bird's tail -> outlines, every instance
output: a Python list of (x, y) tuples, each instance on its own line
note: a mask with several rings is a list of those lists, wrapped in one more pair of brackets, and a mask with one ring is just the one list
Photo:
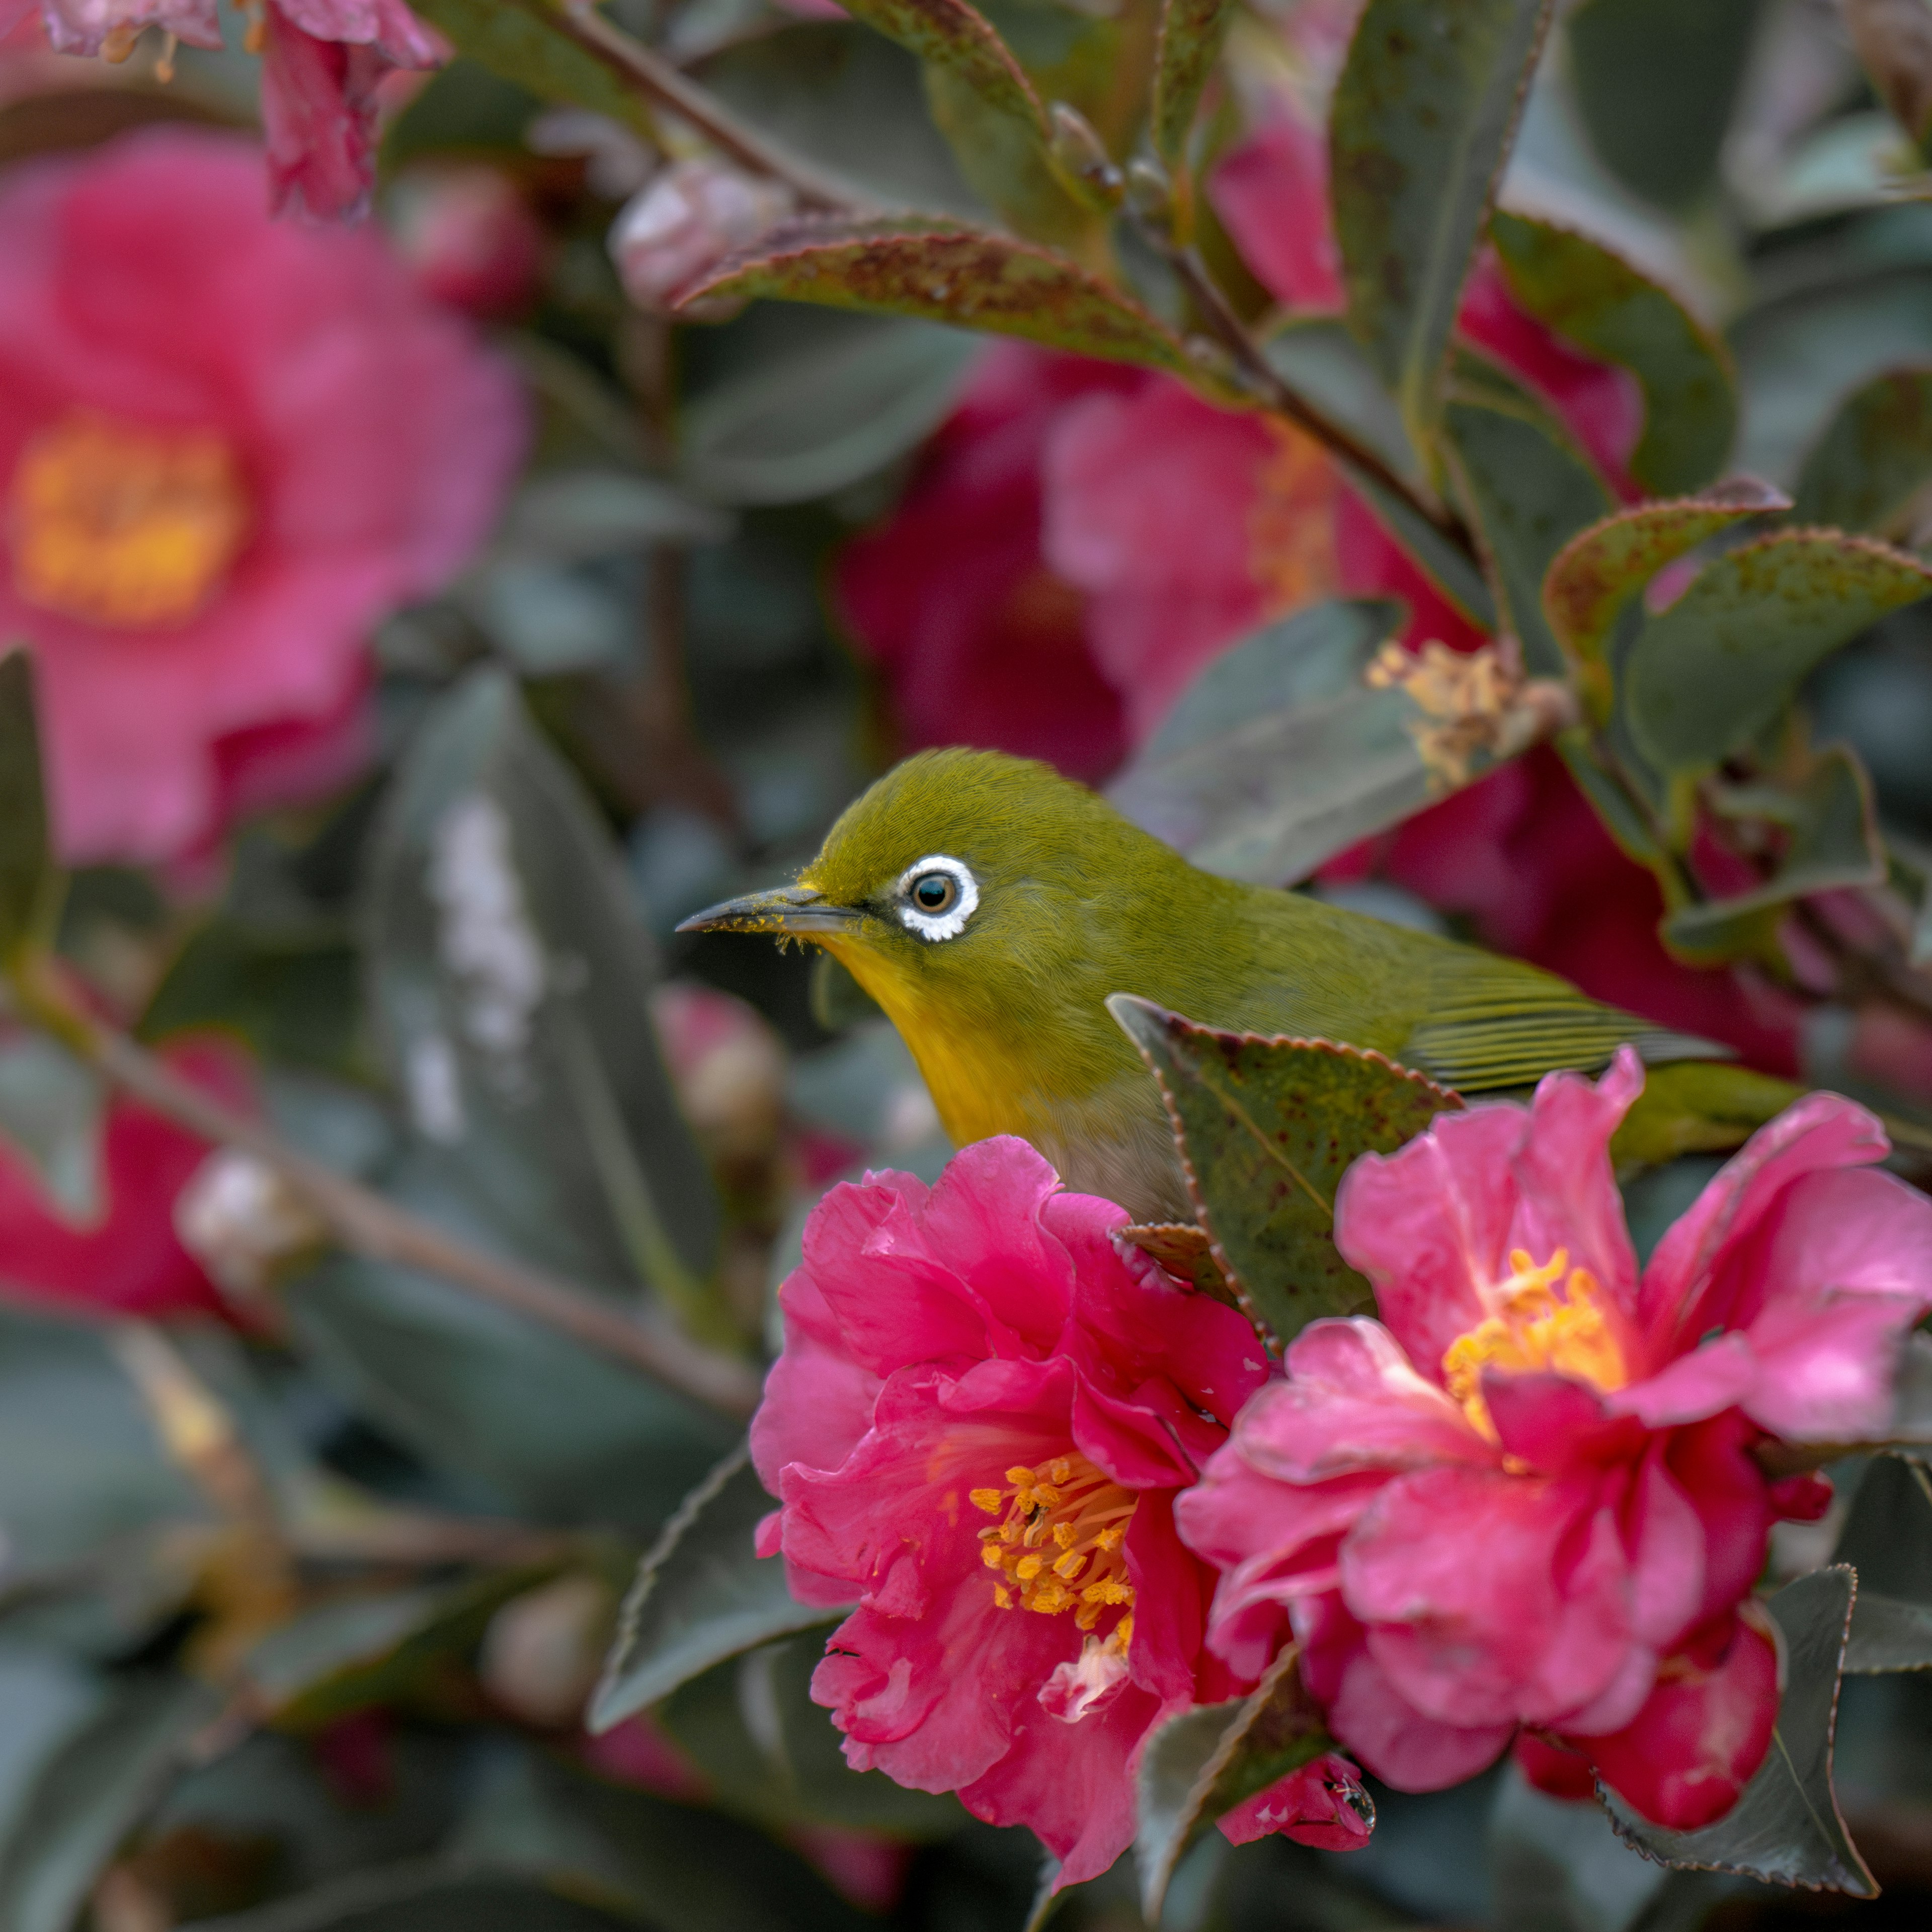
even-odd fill
[[(1619, 1169), (1658, 1164), (1687, 1154), (1724, 1150), (1735, 1147), (1808, 1090), (1802, 1085), (1732, 1064), (1685, 1060), (1649, 1067), (1644, 1091), (1625, 1118), (1612, 1143), (1612, 1155)], [(1932, 1165), (1932, 1128), (1882, 1113), (1880, 1118), (1894, 1144), (1916, 1173)]]

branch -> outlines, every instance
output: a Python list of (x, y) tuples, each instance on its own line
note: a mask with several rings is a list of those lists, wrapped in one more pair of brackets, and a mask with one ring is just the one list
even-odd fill
[(315, 1213), (341, 1246), (368, 1259), (418, 1270), (548, 1327), (733, 1417), (748, 1416), (759, 1400), (760, 1379), (747, 1364), (696, 1344), (660, 1319), (628, 1316), (591, 1292), (573, 1287), (541, 1271), (471, 1246), (287, 1144), (269, 1127), (234, 1110), (194, 1086), (130, 1038), (94, 1020), (60, 987), (45, 962), (21, 963), (13, 985), (22, 1016), (41, 1025), (119, 1088), (195, 1134), (251, 1155), (274, 1171)]
[(681, 118), (723, 154), (748, 171), (782, 182), (809, 208), (847, 213), (868, 212), (838, 180), (779, 146), (734, 114), (723, 103), (646, 45), (609, 21), (587, 0), (517, 0), (518, 3), (604, 65), (652, 105)]

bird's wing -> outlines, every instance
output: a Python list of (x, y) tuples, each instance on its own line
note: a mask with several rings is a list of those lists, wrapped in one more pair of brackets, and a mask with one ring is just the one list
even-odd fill
[(1728, 1047), (1670, 1030), (1592, 1000), (1563, 981), (1516, 962), (1460, 951), (1438, 964), (1426, 1016), (1416, 1024), (1398, 1053), (1401, 1060), (1458, 1090), (1474, 1092), (1528, 1085), (1555, 1067), (1594, 1071), (1608, 1064), (1619, 1045), (1632, 1043), (1648, 1064), (1688, 1059), (1726, 1060), (1735, 1057)]

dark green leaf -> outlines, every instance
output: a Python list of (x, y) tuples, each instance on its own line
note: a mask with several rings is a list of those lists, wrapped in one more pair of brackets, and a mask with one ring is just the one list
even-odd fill
[(1704, 1888), (1723, 1883), (1708, 1875), (1671, 1873), (1630, 1853), (1599, 1807), (1549, 1796), (1534, 1789), (1513, 1765), (1504, 1772), (1489, 1822), (1488, 1853), (1495, 1906), (1491, 1923), (1510, 1932), (1690, 1932), (1702, 1916), (1685, 1921), (1649, 1910), (1666, 1896), (1666, 1888)]
[(1892, 1455), (1879, 1455), (1865, 1468), (1832, 1561), (1854, 1568), (1858, 1583), (1843, 1668), (1849, 1673), (1875, 1673), (1932, 1668), (1932, 1484), (1923, 1462)]
[(636, 1923), (631, 1912), (608, 1911), (514, 1876), (455, 1868), (445, 1858), (428, 1858), (358, 1871), (314, 1891), (244, 1913), (196, 1920), (199, 1932), (608, 1932)]
[(694, 545), (724, 542), (731, 535), (734, 520), (726, 513), (692, 498), (662, 479), (614, 468), (585, 466), (547, 471), (527, 479), (513, 498), (493, 547), (493, 560), (569, 563), (639, 552), (660, 542)]
[(1540, 593), (1547, 568), (1572, 536), (1612, 509), (1615, 500), (1607, 487), (1551, 414), (1512, 384), (1496, 382), (1469, 357), (1470, 371), (1453, 382), (1444, 418), (1444, 436), (1459, 484), (1486, 556), (1497, 595), (1500, 623), (1521, 643), (1524, 670), (1532, 676), (1562, 677), (1567, 662), (1543, 612)]
[(1512, 297), (1518, 305), (1586, 352), (1628, 370), (1642, 388), (1645, 406), (1644, 431), (1630, 460), (1630, 475), (1651, 494), (1674, 496), (1696, 490), (1720, 472), (1736, 431), (1738, 407), (1730, 356), (1720, 338), (1696, 321), (1670, 293), (1597, 241), (1553, 224), (1498, 210), (1490, 229)]
[(798, 1604), (788, 1591), (783, 1558), (757, 1557), (753, 1543), (757, 1524), (776, 1506), (759, 1481), (742, 1446), (714, 1469), (684, 1502), (640, 1564), (588, 1718), (591, 1729), (601, 1732), (654, 1703), (713, 1665), (779, 1636), (821, 1624), (832, 1612)]
[(16, 647), (0, 659), (0, 963), (10, 962), (22, 946), (47, 934), (58, 882), (50, 854), (35, 705), (35, 682), (31, 658), (24, 649)]
[(692, 489), (716, 501), (743, 504), (793, 502), (824, 495), (862, 478), (903, 455), (932, 430), (950, 406), (979, 346), (970, 334), (918, 322), (854, 318), (830, 339), (812, 340), (794, 355), (776, 356), (710, 389), (683, 415), (680, 424), (680, 469)]
[(0, 1922), (10, 1932), (67, 1932), (99, 1872), (178, 1768), (190, 1737), (214, 1715), (220, 1700), (211, 1688), (187, 1678), (157, 1676), (128, 1679), (96, 1715), (44, 1764), (0, 1845)]
[(1765, 956), (1775, 958), (1775, 924), (1792, 900), (1812, 893), (1883, 883), (1887, 868), (1868, 776), (1855, 753), (1841, 745), (1819, 752), (1802, 782), (1790, 786), (1763, 784), (1712, 788), (1711, 802), (1726, 818), (1766, 821), (1781, 831), (1784, 847), (1770, 876), (1752, 891), (1676, 908), (1664, 921), (1662, 934), (1674, 951), (1699, 961)]
[(596, 1780), (567, 1762), (527, 1748), (502, 1754), (486, 1770), (478, 1797), (448, 1849), (451, 1858), (520, 1874), (668, 1932), (862, 1932), (867, 1922), (794, 1852), (729, 1817)]
[(1550, 10), (1546, 0), (1462, 0), (1449, 8), (1435, 0), (1370, 0), (1357, 28), (1334, 99), (1330, 124), (1331, 194), (1352, 326), (1366, 344), (1418, 448), (1430, 448), (1439, 411), (1441, 374), (1460, 298), (1509, 148)]
[(1648, 505), (1613, 514), (1575, 537), (1552, 562), (1544, 582), (1543, 606), (1551, 632), (1572, 657), (1584, 696), (1600, 722), (1608, 722), (1615, 703), (1609, 651), (1618, 620), (1658, 572), (1717, 534), (1749, 517), (1790, 507), (1788, 498), (1747, 478), (1718, 487), (1700, 496)]
[(99, 1184), (100, 1131), (107, 1091), (100, 1075), (46, 1034), (22, 1032), (0, 1040), (0, 1138), (29, 1162), (48, 1194), (75, 1220), (94, 1223), (104, 1210)]
[(1342, 425), (1409, 483), (1425, 488), (1427, 478), (1395, 404), (1367, 352), (1340, 317), (1312, 315), (1290, 317), (1266, 337), (1262, 345), (1263, 356), (1276, 374), (1330, 420)]
[(1869, 539), (1800, 530), (1780, 533), (1730, 550), (1706, 566), (1678, 601), (1642, 625), (1624, 668), (1622, 698), (1637, 746), (1664, 770), (1707, 770), (1769, 725), (1792, 697), (1799, 682), (1823, 660), (1882, 616), (1932, 592), (1932, 568)]
[(1215, 1258), (1250, 1316), (1282, 1346), (1316, 1317), (1350, 1313), (1371, 1302), (1370, 1285), (1341, 1258), (1333, 1240), (1334, 1192), (1348, 1165), (1364, 1152), (1390, 1153), (1425, 1128), (1438, 1112), (1461, 1107), (1460, 1097), (1378, 1054), (1324, 1042), (1268, 1038), (1208, 1028), (1132, 995), (1114, 994), (1106, 1004), (1144, 1056), (1160, 1085), (1184, 1156), (1198, 1214), (1214, 1241)]
[(653, 123), (640, 97), (593, 57), (543, 20), (539, 10), (494, 0), (424, 0), (416, 10), (448, 37), (463, 55), (545, 100), (590, 108), (627, 124), (655, 140)]
[(1468, 556), (1409, 502), (1366, 472), (1354, 469), (1340, 459), (1352, 487), (1390, 535), (1452, 604), (1480, 630), (1493, 632), (1500, 622), (1493, 598), (1482, 574)]
[(508, 680), (487, 670), (467, 678), (430, 716), (403, 759), (372, 851), (366, 956), (393, 1081), (410, 1101), (426, 1167), (441, 1166), (510, 1246), (567, 1275), (596, 1286), (640, 1280), (682, 1317), (703, 1320), (721, 1225), (716, 1189), (677, 1108), (656, 1047), (647, 995), (656, 967), (651, 946), (609, 840), (574, 777), (536, 734)]
[(944, 137), (974, 196), (1010, 230), (1030, 241), (1090, 264), (1104, 259), (1104, 221), (1042, 146), (1032, 125), (990, 104), (983, 95), (957, 74), (944, 69), (928, 68), (925, 88), (933, 122)]
[(984, 212), (929, 112), (920, 63), (902, 48), (855, 21), (802, 20), (731, 42), (695, 63), (693, 76), (746, 121), (883, 205), (947, 211), (970, 217)]
[(1781, 1632), (1784, 1688), (1777, 1724), (1767, 1757), (1730, 1814), (1717, 1823), (1692, 1832), (1669, 1831), (1639, 1816), (1610, 1793), (1605, 1798), (1619, 1834), (1650, 1858), (1672, 1867), (1728, 1871), (1810, 1889), (1830, 1888), (1870, 1898), (1877, 1888), (1846, 1831), (1832, 1784), (1832, 1766), (1840, 1674), (1857, 1585), (1852, 1571), (1842, 1565), (1803, 1575), (1769, 1599), (1766, 1606)]
[(1051, 138), (1045, 112), (1023, 68), (988, 20), (966, 0), (838, 0), (849, 13), (906, 48), (926, 63), (957, 78), (994, 109), (1030, 126), (1042, 143)]
[(1168, 1883), (1184, 1851), (1221, 1816), (1330, 1748), (1331, 1742), (1300, 1681), (1298, 1646), (1283, 1649), (1253, 1693), (1246, 1697), (1195, 1708), (1165, 1721), (1147, 1738), (1136, 1776), (1138, 1826), (1135, 1850), (1144, 1918), (1158, 1925)]
[(1143, 364), (1198, 381), (1201, 374), (1176, 335), (1139, 304), (1054, 251), (985, 230), (908, 220), (903, 223), (802, 222), (775, 231), (753, 250), (728, 260), (712, 278), (685, 292), (685, 300), (760, 297), (806, 302), (866, 312), (902, 315), (1030, 340), (1108, 359)]
[(1888, 372), (1864, 385), (1844, 402), (1834, 420), (1807, 457), (1795, 491), (1794, 520), (1888, 536), (1908, 535), (1900, 528), (1932, 475), (1932, 371), (1906, 370)]
[(1178, 171), (1185, 164), (1188, 139), (1201, 97), (1218, 56), (1234, 10), (1231, 0), (1162, 0), (1156, 46), (1150, 127), (1155, 147), (1171, 169)]
[(825, 1824), (918, 1838), (940, 1835), (958, 1828), (963, 1815), (952, 1798), (901, 1787), (879, 1772), (854, 1772), (846, 1764), (828, 1711), (811, 1701), (810, 1685), (833, 1625), (820, 1626), (728, 1660), (681, 1686), (657, 1707), (657, 1720), (705, 1774), (723, 1807), (776, 1829)]
[[(1213, 665), (1178, 709), (1181, 720), (1220, 718), (1246, 691), (1276, 687), (1292, 692), (1292, 701), (1166, 754), (1160, 737), (1111, 783), (1108, 796), (1126, 815), (1211, 872), (1278, 885), (1303, 878), (1334, 854), (1405, 818), (1441, 794), (1444, 780), (1424, 759), (1420, 739), (1432, 722), (1406, 689), (1371, 686), (1364, 678), (1388, 624), (1388, 604), (1340, 601), (1315, 607), (1268, 629)], [(1471, 777), (1493, 762), (1480, 749), (1471, 754)]]
[[(293, 1285), (287, 1298), (291, 1322), (319, 1370), (344, 1397), (434, 1467), (468, 1483), (488, 1485), (518, 1509), (553, 1521), (604, 1522), (652, 1534), (736, 1433), (722, 1418), (561, 1335), (424, 1275), (338, 1256)], [(406, 1168), (390, 1189), (403, 1202), (476, 1238), (488, 1238), (471, 1208), (442, 1184)]]
[(1678, 209), (1694, 201), (1711, 186), (1760, 8), (1760, 0), (1700, 0), (1689, 6), (1677, 0), (1587, 0), (1569, 20), (1572, 68), (1580, 107), (1597, 152), (1624, 185), (1660, 206)]

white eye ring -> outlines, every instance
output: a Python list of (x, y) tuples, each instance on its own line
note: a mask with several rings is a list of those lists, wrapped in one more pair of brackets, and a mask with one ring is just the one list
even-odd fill
[[(903, 873), (894, 888), (902, 922), (910, 930), (929, 942), (939, 942), (958, 936), (979, 904), (979, 890), (973, 872), (961, 861), (945, 855), (930, 855), (916, 862)], [(952, 903), (940, 911), (921, 911), (912, 897), (914, 885), (923, 878), (936, 873), (950, 879), (956, 892)]]

